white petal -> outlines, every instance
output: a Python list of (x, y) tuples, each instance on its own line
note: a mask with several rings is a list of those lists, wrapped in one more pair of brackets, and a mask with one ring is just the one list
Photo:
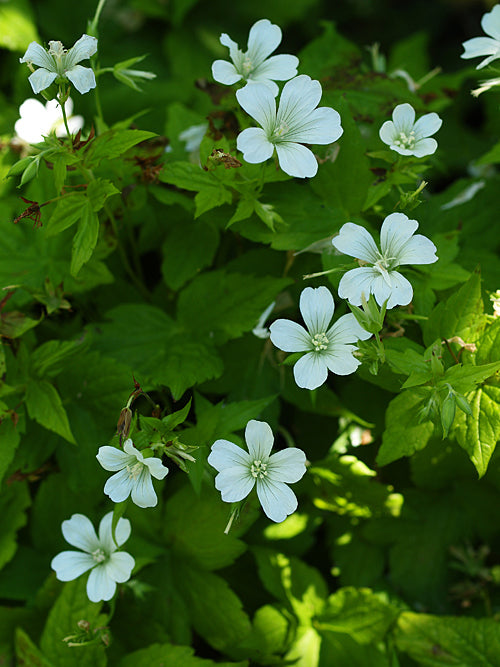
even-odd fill
[(500, 5), (495, 5), (490, 12), (484, 14), (481, 20), (481, 25), (485, 33), (497, 40), (500, 40)]
[(250, 493), (255, 483), (255, 479), (251, 474), (248, 468), (244, 470), (239, 466), (234, 468), (227, 468), (221, 471), (215, 478), (215, 488), (221, 492), (221, 497), (224, 502), (239, 502)]
[(266, 80), (286, 81), (296, 76), (297, 72), (297, 68), (299, 61), (296, 56), (285, 54), (280, 54), (267, 59), (251, 72), (251, 80), (256, 82)]
[(258, 83), (262, 85), (266, 85), (272, 93), (275, 99), (279, 92), (279, 88), (275, 82), (269, 79), (262, 77), (255, 78), (252, 72), (252, 78), (245, 79), (247, 82), (246, 87), (250, 86), (256, 83)]
[(442, 125), (442, 120), (437, 113), (432, 112), (424, 115), (418, 119), (414, 125), (413, 129), (415, 133), (417, 141), (421, 138), (430, 137), (438, 131)]
[(116, 583), (108, 576), (105, 564), (100, 564), (93, 569), (90, 574), (88, 579), (86, 588), (88, 597), (92, 602), (107, 601), (111, 599), (114, 595), (116, 590)]
[(264, 61), (277, 47), (280, 44), (282, 37), (281, 29), (276, 25), (272, 24), (268, 19), (261, 19), (254, 24), (250, 30), (249, 35), (247, 56), (252, 63), (255, 62), (257, 65)]
[[(102, 519), (99, 526), (99, 539), (103, 547), (109, 554), (116, 550), (116, 545), (112, 537), (112, 526), (113, 512), (108, 512)], [(123, 545), (129, 537), (131, 532), (131, 525), (129, 519), (120, 518), (117, 523), (115, 533), (116, 541), (119, 546)]]
[(425, 138), (417, 141), (411, 153), (418, 158), (433, 154), (437, 149), (438, 145), (436, 140), (432, 138)]
[(148, 468), (151, 475), (155, 478), (159, 480), (163, 480), (169, 472), (168, 468), (162, 464), (162, 461), (156, 457), (144, 458), (144, 465)]
[(135, 457), (136, 460), (142, 462), (144, 458), (141, 452), (134, 445), (132, 439), (128, 438), (124, 444), (124, 451), (129, 455)]
[(355, 343), (359, 340), (366, 340), (371, 337), (372, 334), (363, 329), (352, 313), (348, 313), (348, 314), (341, 316), (332, 326), (326, 334), (329, 341), (332, 341), (335, 345), (340, 344), (346, 344)]
[(292, 483), (296, 482), (302, 478), (306, 471), (306, 456), (304, 452), (297, 448), (288, 448), (272, 455), (268, 464), (268, 474), (272, 481), (281, 482)]
[[(83, 128), (84, 124), (84, 120), (83, 116), (77, 115), (75, 116), (67, 117), (68, 126), (69, 130), (72, 135), (76, 134), (79, 130)], [(66, 136), (67, 132), (62, 119), (61, 119), (55, 129), (56, 136), (61, 137)]]
[(117, 503), (122, 502), (128, 498), (134, 485), (134, 481), (130, 475), (129, 471), (125, 468), (124, 468), (109, 478), (106, 482), (104, 488), (104, 492), (113, 502)]
[(378, 261), (379, 257), (378, 249), (370, 233), (363, 227), (354, 223), (347, 222), (343, 225), (340, 230), (338, 235), (332, 239), (332, 244), (339, 252), (367, 262), (374, 263)]
[(39, 68), (28, 77), (31, 86), (34, 93), (38, 93), (47, 88), (48, 88), (57, 77), (57, 73), (52, 71), (50, 72), (43, 68)]
[(236, 69), (232, 63), (222, 60), (216, 60), (212, 65), (212, 75), (215, 81), (227, 85), (231, 85), (240, 80), (242, 76)]
[(297, 323), (290, 320), (280, 319), (270, 325), (270, 337), (273, 344), (280, 349), (286, 352), (292, 352), (309, 351), (312, 347), (310, 336), (302, 326)]
[(318, 168), (318, 164), (314, 155), (308, 148), (297, 143), (289, 142), (283, 142), (276, 144), (278, 159), (281, 169), (286, 173), (291, 176), (302, 178), (311, 178), (316, 175)]
[(85, 516), (81, 514), (73, 514), (71, 518), (62, 522), (61, 528), (64, 538), (68, 543), (85, 551), (91, 553), (97, 549), (100, 545), (94, 528), (90, 520)]
[(286, 83), (281, 94), (277, 117), (278, 123), (282, 122), (292, 126), (295, 124), (296, 119), (304, 118), (312, 112), (317, 106), (321, 98), (322, 92), (321, 84), (316, 80), (312, 80), (308, 75), (300, 75)]
[(91, 555), (87, 553), (71, 551), (64, 551), (55, 556), (51, 562), (51, 567), (56, 573), (56, 577), (61, 581), (70, 581), (75, 579), (85, 572), (94, 567), (96, 563)]
[(131, 463), (135, 461), (135, 457), (130, 455), (115, 447), (107, 446), (100, 447), (96, 456), (97, 459), (103, 468), (108, 471), (117, 471), (121, 470)]
[(356, 371), (361, 362), (352, 355), (352, 352), (356, 351), (357, 347), (350, 345), (333, 345), (325, 352), (324, 357), (325, 362), (329, 370), (335, 374), (343, 376), (351, 374)]
[[(261, 163), (271, 157), (274, 151), (274, 145), (269, 142), (263, 129), (259, 128), (247, 128), (237, 136), (237, 149), (243, 153), (244, 160), (252, 164)], [(259, 86), (264, 84), (254, 84)]]
[(398, 133), (401, 131), (407, 130), (413, 126), (415, 119), (415, 111), (411, 105), (406, 103), (395, 106), (392, 116), (393, 122)]
[(384, 122), (379, 131), (379, 135), (382, 141), (388, 145), (391, 145), (395, 137), (396, 137), (397, 131), (392, 120)]
[(388, 285), (385, 279), (380, 275), (372, 282), (372, 291), (378, 304), (382, 305), (386, 299), (388, 299), (387, 308), (390, 309), (398, 305), (408, 305), (412, 299), (413, 291), (411, 284), (403, 275), (396, 271), (390, 271), (389, 274), (390, 285)]
[(328, 371), (326, 364), (321, 355), (316, 352), (309, 352), (299, 359), (294, 366), (294, 375), (296, 383), (299, 387), (312, 390), (317, 388), (323, 384), (327, 379)]
[(392, 257), (399, 262), (399, 256), (401, 251), (417, 229), (419, 224), (416, 220), (410, 219), (403, 213), (397, 212), (391, 214), (386, 217), (382, 225), (380, 235), (382, 253), (386, 256)]
[(484, 55), (489, 56), (479, 64), (475, 69), (481, 69), (500, 56), (500, 42), (487, 37), (480, 37), (476, 38), (473, 38), (463, 43), (465, 51), (460, 58), (467, 59), (484, 56)]
[[(273, 129), (276, 118), (276, 105), (275, 98), (271, 90), (265, 84), (259, 83), (255, 83), (241, 89), (236, 92), (237, 99), (242, 108), (267, 131)], [(238, 138), (247, 131), (246, 129)]]
[(326, 286), (321, 286), (317, 288), (308, 287), (303, 290), (300, 297), (300, 309), (302, 316), (311, 335), (319, 333), (326, 333), (334, 312), (334, 301), (330, 291)]
[(268, 423), (251, 419), (247, 424), (245, 431), (245, 437), (251, 460), (267, 460), (273, 447), (274, 437), (271, 429)]
[(350, 270), (343, 275), (339, 283), (338, 292), (339, 297), (347, 300), (354, 305), (360, 306), (362, 303), (361, 295), (363, 292), (367, 301), (371, 292), (373, 293), (375, 280), (380, 276), (379, 272), (371, 267), (361, 267)]
[(257, 481), (257, 494), (261, 503), (264, 512), (268, 518), (275, 522), (280, 523), (297, 509), (298, 504), (296, 496), (286, 484), (279, 482), (273, 482), (266, 478)]
[(146, 466), (143, 466), (139, 476), (135, 479), (131, 494), (132, 501), (138, 506), (143, 508), (156, 506), (158, 501), (153, 485), (150, 472)]
[(287, 140), (310, 144), (328, 144), (337, 140), (342, 135), (343, 130), (339, 113), (330, 107), (319, 107), (309, 114), (304, 122), (292, 132), (287, 133)]
[(68, 79), (81, 94), (83, 94), (96, 87), (96, 82), (94, 72), (89, 68), (76, 65), (65, 73)]
[(219, 40), (222, 45), (227, 47), (231, 50), (238, 50), (238, 44), (231, 39), (226, 33), (222, 33), (220, 36)]
[(111, 556), (108, 562), (105, 564), (108, 577), (118, 583), (123, 583), (128, 580), (135, 565), (135, 560), (131, 555), (125, 552), (114, 552)]
[(55, 64), (53, 59), (42, 46), (35, 42), (31, 42), (28, 47), (24, 55), (20, 60), (21, 63), (31, 63), (51, 71), (55, 71)]
[(412, 237), (404, 247), (399, 256), (399, 264), (427, 264), (434, 263), (438, 258), (435, 253), (437, 249), (433, 242), (425, 236), (419, 234)]
[(67, 53), (64, 58), (64, 66), (67, 70), (73, 68), (76, 64), (85, 59), (89, 58), (97, 52), (98, 41), (95, 37), (84, 34), (74, 45)]
[(251, 464), (249, 454), (244, 450), (228, 440), (219, 439), (212, 445), (210, 454), (207, 460), (210, 465), (220, 472), (225, 469), (239, 467), (247, 470)]

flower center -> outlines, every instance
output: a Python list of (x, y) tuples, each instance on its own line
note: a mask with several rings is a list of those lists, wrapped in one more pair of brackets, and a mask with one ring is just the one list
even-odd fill
[(411, 130), (408, 135), (402, 130), (397, 137), (393, 142), (393, 144), (401, 148), (411, 150), (415, 147), (416, 139), (414, 130)]
[(250, 58), (246, 55), (244, 59), (241, 64), (241, 73), (245, 79), (251, 73), (253, 69), (253, 64)]
[(129, 475), (129, 478), (132, 479), (136, 480), (139, 476), (143, 467), (144, 463), (138, 462), (133, 465), (128, 465), (127, 464), (126, 469)]
[(379, 259), (373, 266), (382, 276), (384, 280), (389, 287), (393, 287), (390, 278), (390, 271), (394, 270), (397, 266), (397, 258), (393, 257), (387, 257), (379, 253)]
[(275, 127), (270, 136), (269, 139), (271, 143), (276, 143), (284, 139), (285, 135), (289, 132), (289, 125), (282, 121), (278, 126)]
[(261, 479), (267, 476), (267, 463), (265, 463), (260, 460), (254, 460), (251, 466), (250, 470), (253, 477), (256, 478)]
[(102, 548), (99, 548), (94, 551), (91, 554), (95, 562), (99, 564), (107, 560), (108, 559), (108, 555), (106, 553)]
[(328, 346), (329, 341), (325, 333), (317, 333), (310, 339), (316, 351), (326, 350)]

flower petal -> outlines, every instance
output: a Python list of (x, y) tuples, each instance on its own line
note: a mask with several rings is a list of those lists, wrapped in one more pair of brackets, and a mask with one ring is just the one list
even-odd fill
[(109, 578), (119, 583), (123, 583), (128, 580), (135, 565), (135, 559), (129, 554), (125, 552), (114, 552), (111, 556), (109, 560), (106, 564), (107, 573)]
[(299, 75), (286, 83), (281, 93), (277, 118), (278, 123), (284, 123), (291, 126), (295, 124), (297, 118), (303, 118), (310, 114), (317, 106), (321, 98), (322, 92), (321, 84), (316, 80), (312, 80), (308, 75)]
[(97, 52), (98, 41), (95, 37), (84, 34), (81, 38), (77, 40), (72, 48), (70, 48), (64, 57), (64, 67), (68, 70), (74, 67), (78, 63), (85, 59), (89, 58)]
[(249, 454), (242, 448), (227, 440), (219, 439), (212, 445), (210, 453), (207, 460), (210, 465), (220, 472), (227, 468), (240, 467), (248, 469), (251, 463)]
[(500, 56), (500, 42), (497, 41), (488, 37), (478, 37), (465, 41), (463, 45), (465, 52), (461, 54), (461, 58), (466, 59), (474, 58), (484, 56), (489, 56), (475, 67), (477, 69), (481, 69)]
[(351, 374), (356, 371), (356, 370), (361, 363), (361, 361), (355, 358), (352, 353), (357, 350), (356, 346), (343, 344), (345, 345), (336, 345), (330, 346), (324, 355), (324, 360), (329, 370), (335, 374), (343, 376)]
[[(246, 86), (236, 92), (237, 99), (242, 108), (263, 127), (266, 132), (272, 130), (276, 119), (276, 105), (275, 98), (271, 90), (265, 84), (259, 83), (255, 83), (250, 86)], [(249, 130), (245, 130), (239, 135), (238, 140), (243, 134)]]
[(382, 305), (386, 299), (388, 299), (387, 308), (390, 309), (398, 305), (408, 305), (413, 297), (413, 289), (410, 282), (401, 274), (396, 271), (390, 271), (389, 274), (390, 285), (388, 285), (386, 280), (379, 274), (372, 284), (372, 290), (378, 304)]
[(484, 14), (481, 20), (481, 26), (485, 33), (497, 40), (500, 40), (500, 5), (495, 5), (490, 12)]
[(159, 458), (155, 457), (150, 457), (143, 460), (144, 464), (148, 468), (151, 475), (155, 478), (159, 480), (163, 480), (169, 472), (168, 468), (162, 464), (162, 462)]
[(384, 122), (379, 131), (379, 135), (382, 141), (388, 145), (391, 145), (397, 133), (394, 123), (391, 121)]
[(380, 275), (378, 271), (371, 267), (360, 267), (347, 271), (341, 278), (338, 289), (339, 298), (346, 299), (354, 305), (361, 307), (362, 303), (361, 295), (362, 293), (368, 301), (369, 296), (374, 290), (374, 282)]
[[(321, 286), (317, 288), (308, 287), (303, 290), (300, 296), (300, 309), (302, 316), (311, 335), (313, 336), (318, 333), (326, 333), (334, 312), (334, 301), (330, 291), (326, 286)], [(310, 345), (308, 349), (312, 349)]]
[(302, 326), (295, 322), (285, 319), (279, 319), (272, 323), (270, 327), (270, 337), (273, 344), (280, 349), (286, 352), (291, 352), (310, 351), (312, 347), (311, 337)]
[(339, 139), (343, 132), (341, 125), (341, 119), (339, 113), (332, 108), (328, 107), (320, 107), (311, 112), (301, 124), (294, 127), (293, 131), (287, 134), (287, 140), (301, 143), (316, 144), (329, 144)]
[(412, 106), (408, 103), (404, 103), (396, 106), (393, 112), (392, 117), (393, 122), (397, 133), (401, 131), (407, 130), (413, 126), (415, 119), (415, 111)]
[(294, 375), (296, 383), (299, 387), (312, 390), (317, 388), (323, 384), (327, 379), (328, 371), (326, 364), (321, 355), (316, 352), (309, 352), (299, 359), (294, 366)]
[(233, 467), (222, 470), (215, 478), (215, 488), (221, 492), (221, 497), (224, 502), (238, 502), (247, 496), (251, 491), (255, 483), (255, 479), (251, 474), (249, 468), (245, 470), (240, 467)]
[(89, 519), (85, 516), (81, 514), (73, 514), (69, 520), (63, 521), (61, 527), (64, 538), (68, 543), (89, 553), (93, 553), (100, 545), (94, 527)]
[(132, 501), (138, 506), (143, 508), (156, 506), (158, 502), (157, 496), (154, 489), (149, 469), (144, 465), (135, 481), (131, 493)]
[(372, 334), (363, 329), (352, 313), (349, 313), (340, 317), (327, 332), (327, 337), (334, 345), (355, 343), (359, 340), (366, 340), (371, 337)]
[(339, 252), (367, 262), (374, 263), (379, 260), (379, 252), (374, 240), (370, 233), (363, 227), (354, 223), (348, 222), (343, 225), (340, 230), (338, 235), (332, 239), (332, 244)]
[(432, 138), (425, 138), (417, 141), (411, 153), (416, 157), (420, 158), (425, 156), (430, 155), (436, 152), (438, 145), (436, 140)]
[(86, 588), (88, 597), (92, 602), (107, 601), (113, 597), (116, 591), (116, 584), (108, 575), (105, 564), (100, 564), (93, 569), (90, 574), (88, 579)]
[(215, 81), (227, 85), (231, 85), (242, 79), (242, 75), (237, 71), (233, 63), (223, 60), (216, 60), (212, 65), (212, 75)]
[(63, 551), (54, 557), (51, 562), (51, 568), (55, 570), (57, 579), (61, 581), (70, 581), (75, 579), (96, 565), (94, 558), (88, 553), (72, 551)]
[(399, 256), (399, 264), (428, 264), (433, 263), (438, 260), (436, 253), (437, 248), (431, 240), (422, 235), (419, 234), (412, 237), (404, 247)]
[(117, 471), (121, 470), (132, 463), (136, 461), (135, 457), (115, 447), (109, 446), (100, 447), (96, 456), (97, 459), (103, 468), (108, 471)]
[(302, 478), (306, 471), (306, 455), (302, 450), (293, 447), (282, 450), (276, 453), (271, 456), (268, 465), (268, 475), (271, 480), (275, 482), (281, 482), (292, 483), (296, 482)]
[[(263, 162), (272, 156), (274, 149), (274, 145), (269, 142), (263, 129), (259, 128), (247, 128), (237, 136), (237, 149), (243, 153), (244, 160), (252, 164)], [(260, 86), (265, 84), (254, 84), (247, 86), (245, 88), (249, 87)]]
[(34, 93), (36, 94), (49, 87), (52, 83), (57, 77), (57, 72), (49, 71), (43, 68), (39, 68), (28, 77), (31, 86)]
[(267, 19), (260, 19), (250, 28), (248, 43), (247, 58), (258, 66), (262, 62), (275, 50), (280, 43), (282, 38), (281, 30), (278, 25), (273, 24)]
[(128, 498), (134, 486), (134, 481), (129, 472), (126, 468), (124, 468), (112, 476), (106, 481), (103, 491), (113, 502), (117, 503), (122, 502)]
[(287, 141), (276, 144), (276, 149), (280, 166), (282, 170), (290, 176), (302, 178), (311, 178), (316, 175), (318, 168), (318, 163), (312, 151), (298, 143), (286, 142)]
[(96, 87), (96, 82), (94, 73), (92, 69), (78, 65), (76, 65), (65, 73), (68, 79), (81, 94), (83, 94)]
[(287, 516), (291, 514), (297, 509), (298, 503), (296, 496), (290, 488), (285, 484), (281, 482), (274, 482), (266, 478), (257, 480), (257, 494), (265, 514), (271, 520), (278, 523), (284, 521)]
[(399, 255), (406, 244), (418, 228), (418, 224), (417, 220), (409, 219), (404, 213), (396, 212), (389, 215), (385, 218), (381, 228), (380, 236), (382, 253), (386, 256), (393, 258), (399, 263)]
[[(113, 512), (108, 512), (101, 520), (99, 527), (99, 539), (102, 546), (108, 553), (114, 552), (117, 548), (112, 536), (112, 526)], [(115, 532), (116, 542), (119, 546), (123, 545), (129, 538), (131, 531), (131, 525), (129, 519), (120, 518), (117, 523)]]
[(296, 56), (285, 54), (281, 54), (270, 57), (256, 67), (251, 74), (251, 80), (256, 82), (266, 80), (286, 81), (296, 76), (297, 72), (297, 68), (299, 61)]
[(245, 431), (245, 437), (251, 460), (266, 460), (269, 458), (274, 442), (274, 436), (268, 423), (251, 419), (247, 424)]
[(421, 138), (430, 137), (438, 131), (442, 125), (442, 120), (437, 113), (432, 112), (424, 115), (415, 122), (413, 129), (415, 133), (417, 141)]
[(36, 42), (31, 42), (28, 47), (23, 57), (18, 61), (21, 63), (31, 63), (43, 68), (51, 72), (56, 72), (55, 64), (53, 58), (49, 54), (45, 48), (44, 48)]

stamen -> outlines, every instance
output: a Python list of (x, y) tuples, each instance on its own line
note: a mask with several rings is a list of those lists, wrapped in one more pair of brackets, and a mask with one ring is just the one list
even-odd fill
[(144, 465), (143, 463), (139, 462), (131, 466), (127, 464), (126, 469), (129, 475), (129, 478), (134, 480), (138, 478)]
[(253, 477), (261, 479), (267, 475), (267, 463), (265, 463), (260, 460), (254, 460), (251, 466), (250, 470)]
[(317, 333), (310, 339), (316, 351), (326, 350), (328, 347), (329, 341), (325, 333)]
[(288, 132), (290, 128), (285, 122), (282, 122), (274, 129), (270, 138), (271, 143), (278, 141), (284, 137)]
[(102, 548), (99, 548), (94, 551), (91, 554), (93, 558), (96, 563), (101, 563), (107, 560), (108, 556), (107, 555)]
[(406, 132), (401, 131), (398, 136), (393, 142), (393, 144), (401, 148), (411, 150), (415, 147), (416, 139), (414, 129), (408, 134), (404, 133)]

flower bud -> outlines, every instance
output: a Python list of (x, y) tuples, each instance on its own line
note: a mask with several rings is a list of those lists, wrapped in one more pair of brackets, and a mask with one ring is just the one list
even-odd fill
[(455, 417), (456, 407), (455, 395), (451, 391), (446, 397), (443, 402), (441, 409), (441, 420), (443, 431), (443, 439), (448, 436), (449, 430), (453, 423)]
[(117, 434), (122, 438), (128, 438), (132, 417), (132, 411), (127, 406), (121, 410), (117, 425)]

